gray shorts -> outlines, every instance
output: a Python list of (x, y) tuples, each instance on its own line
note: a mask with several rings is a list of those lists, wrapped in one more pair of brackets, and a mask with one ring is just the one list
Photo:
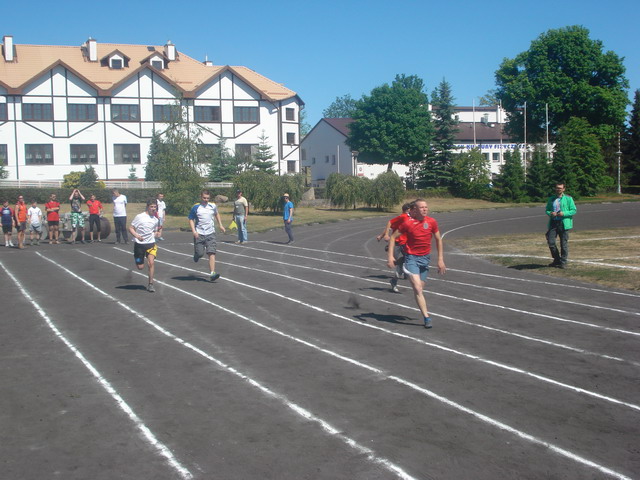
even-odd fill
[(30, 232), (42, 233), (42, 224), (35, 224), (31, 223), (30, 226)]
[(208, 235), (199, 235), (197, 239), (194, 237), (194, 256), (200, 258), (207, 254), (216, 254), (216, 235), (217, 234), (213, 233)]

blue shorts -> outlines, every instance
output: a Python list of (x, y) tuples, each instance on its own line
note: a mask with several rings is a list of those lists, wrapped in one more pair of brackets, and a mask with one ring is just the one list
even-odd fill
[(408, 274), (415, 274), (419, 275), (421, 280), (424, 281), (427, 279), (429, 269), (430, 261), (430, 255), (418, 256), (417, 255), (405, 254), (404, 262), (403, 267), (403, 271)]

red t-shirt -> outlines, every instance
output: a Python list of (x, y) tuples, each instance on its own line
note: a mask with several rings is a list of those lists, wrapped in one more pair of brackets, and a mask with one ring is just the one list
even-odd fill
[(398, 230), (407, 235), (407, 242), (405, 248), (405, 252), (412, 255), (424, 256), (431, 252), (431, 243), (433, 234), (439, 231), (437, 221), (430, 217), (425, 217), (421, 222), (408, 216), (403, 223), (399, 225)]
[[(390, 220), (391, 230), (394, 232), (399, 229), (398, 228), (405, 220), (410, 215), (404, 213)], [(407, 243), (407, 239), (406, 234), (403, 233), (396, 238), (396, 245), (404, 245)]]
[[(60, 217), (59, 216), (59, 209), (58, 211), (52, 212), (47, 212), (47, 221), (59, 221)], [(45, 210), (47, 209), (60, 208), (60, 203), (56, 201), (50, 201), (45, 204)]]
[(101, 202), (98, 200), (93, 201), (89, 200), (85, 203), (88, 205), (89, 209), (89, 214), (99, 214), (101, 209), (103, 208)]

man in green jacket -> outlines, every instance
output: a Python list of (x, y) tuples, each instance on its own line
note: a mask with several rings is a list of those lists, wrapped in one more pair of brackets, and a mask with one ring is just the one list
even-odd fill
[[(573, 198), (564, 194), (565, 188), (564, 183), (557, 183), (555, 187), (556, 194), (550, 197), (547, 202), (546, 209), (546, 213), (549, 217), (549, 222), (546, 237), (553, 261), (549, 266), (564, 269), (566, 267), (568, 256), (568, 249), (569, 231), (573, 226), (573, 217), (577, 211)], [(560, 239), (560, 254), (556, 245), (556, 240), (559, 235)]]

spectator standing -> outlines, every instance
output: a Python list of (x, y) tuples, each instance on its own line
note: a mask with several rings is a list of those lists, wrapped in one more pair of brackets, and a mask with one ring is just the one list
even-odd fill
[(138, 270), (144, 269), (145, 259), (147, 259), (148, 269), (148, 281), (147, 292), (155, 292), (154, 282), (155, 259), (157, 256), (157, 247), (155, 240), (158, 235), (157, 205), (155, 199), (149, 199), (146, 204), (146, 210), (135, 217), (129, 229), (134, 241), (134, 260)]
[(157, 217), (159, 221), (158, 232), (159, 230), (159, 235), (157, 239), (164, 242), (164, 238), (162, 237), (163, 227), (165, 219), (166, 204), (164, 201), (164, 193), (158, 193), (156, 198), (157, 210)]
[(5, 199), (1, 208), (0, 213), (2, 228), (5, 240), (5, 247), (12, 247), (14, 246), (11, 240), (14, 221), (14, 211), (9, 205), (9, 201)]
[(221, 275), (215, 272), (216, 241), (216, 235), (214, 219), (217, 220), (221, 232), (225, 233), (217, 206), (213, 203), (209, 203), (210, 197), (210, 192), (204, 189), (201, 193), (201, 202), (193, 206), (188, 217), (194, 240), (194, 262), (198, 262), (206, 253), (209, 259), (210, 277), (210, 281), (216, 281)]
[(14, 216), (15, 224), (18, 236), (18, 249), (25, 249), (25, 236), (27, 221), (27, 211), (28, 209), (24, 201), (24, 197), (19, 194), (17, 202), (14, 208)]
[(40, 240), (42, 235), (43, 228), (43, 219), (42, 210), (37, 206), (37, 202), (33, 200), (31, 207), (27, 210), (28, 217), (30, 236), (30, 245), (39, 245)]
[(103, 213), (103, 206), (101, 202), (97, 200), (95, 195), (93, 193), (87, 201), (87, 203), (89, 210), (89, 223), (90, 243), (93, 243), (94, 239), (94, 224), (97, 235), (97, 242), (101, 242), (101, 223), (100, 219)]
[(395, 269), (394, 249), (396, 238), (402, 234), (406, 234), (407, 240), (405, 248), (404, 272), (408, 277), (412, 286), (416, 302), (423, 316), (425, 328), (431, 328), (432, 324), (423, 292), (430, 265), (430, 257), (432, 238), (435, 238), (438, 252), (438, 273), (443, 274), (447, 271), (444, 261), (443, 243), (436, 220), (427, 216), (429, 210), (427, 202), (423, 199), (418, 199), (411, 203), (409, 214), (391, 236), (389, 245), (387, 266)]
[(59, 244), (59, 225), (60, 215), (59, 217), (60, 204), (57, 200), (56, 194), (50, 194), (50, 200), (45, 205), (45, 210), (47, 213), (47, 220), (49, 235), (49, 244)]
[[(549, 217), (548, 228), (546, 235), (547, 243), (554, 261), (548, 266), (562, 269), (566, 268), (568, 259), (568, 251), (569, 232), (573, 227), (573, 216), (578, 212), (572, 197), (564, 194), (565, 188), (564, 182), (555, 184), (555, 195), (549, 197), (546, 206), (546, 213)], [(556, 243), (557, 237), (560, 237), (560, 253), (558, 250)]]
[(111, 191), (113, 195), (112, 199), (114, 207), (113, 208), (113, 213), (116, 237), (116, 244), (121, 243), (121, 238), (124, 244), (128, 244), (128, 237), (126, 223), (127, 216), (126, 211), (127, 200), (126, 196), (121, 194), (116, 188)]
[(234, 207), (233, 214), (234, 220), (237, 226), (238, 236), (238, 241), (234, 242), (237, 244), (245, 244), (248, 240), (247, 229), (246, 224), (249, 211), (248, 201), (242, 194), (242, 190), (236, 190), (236, 199), (234, 202)]
[(81, 193), (79, 189), (74, 189), (69, 198), (71, 209), (71, 236), (69, 240), (71, 244), (74, 244), (79, 234), (80, 236), (80, 241), (83, 245), (85, 243), (84, 236), (84, 215), (82, 212), (82, 204), (85, 200), (85, 198)]
[(285, 243), (290, 244), (294, 243), (294, 238), (292, 230), (292, 226), (294, 211), (294, 205), (292, 201), (290, 201), (290, 197), (288, 193), (283, 194), (284, 208), (283, 213), (284, 229), (288, 236), (288, 241)]

